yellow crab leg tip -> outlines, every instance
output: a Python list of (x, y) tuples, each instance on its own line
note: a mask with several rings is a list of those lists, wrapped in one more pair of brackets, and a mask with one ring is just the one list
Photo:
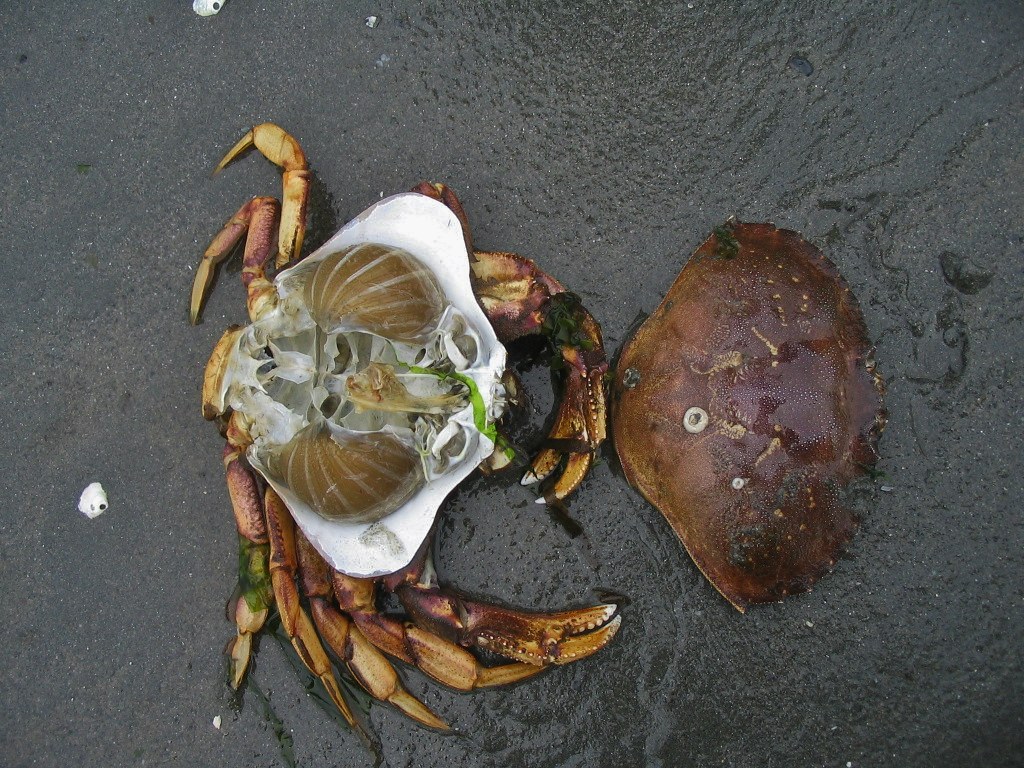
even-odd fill
[(203, 259), (199, 265), (193, 283), (190, 302), (190, 320), (193, 325), (197, 324), (200, 313), (213, 278), (213, 262), (209, 260)]
[(493, 667), (480, 667), (474, 688), (482, 688), (502, 686), (518, 682), (534, 676), (544, 671), (544, 667), (518, 662), (504, 664)]
[(402, 689), (393, 694), (386, 700), (404, 714), (422, 725), (444, 732), (451, 731), (451, 726), (406, 690)]
[(216, 175), (235, 159), (248, 150), (255, 147), (271, 162), (287, 170), (302, 170), (306, 168), (306, 160), (305, 155), (298, 141), (283, 129), (272, 123), (262, 123), (249, 130), (225, 155), (215, 168), (212, 174)]
[(255, 145), (255, 129), (251, 129), (229, 150), (218, 164), (213, 171), (213, 175), (217, 174), (225, 168), (231, 162), (243, 153)]

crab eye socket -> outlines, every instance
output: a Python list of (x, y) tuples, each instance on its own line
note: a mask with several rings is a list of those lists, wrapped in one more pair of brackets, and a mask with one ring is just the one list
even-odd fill
[(312, 424), (300, 431), (271, 457), (267, 469), (298, 498), (324, 518), (353, 523), (368, 523), (377, 521), (399, 508), (421, 484), (422, 476), (421, 464), (416, 451), (389, 432), (363, 433), (344, 431), (332, 432), (324, 422)]
[(305, 301), (315, 322), (327, 332), (355, 329), (363, 330), (398, 341), (416, 341), (435, 327), (444, 309), (443, 294), (433, 274), (408, 252), (399, 248), (370, 243), (348, 247), (328, 256), (319, 262), (305, 286)]

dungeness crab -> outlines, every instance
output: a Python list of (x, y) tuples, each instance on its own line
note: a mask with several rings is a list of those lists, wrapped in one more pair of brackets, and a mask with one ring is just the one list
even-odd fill
[[(547, 331), (559, 350), (567, 372), (565, 392), (551, 435), (553, 446), (568, 440), (574, 448), (549, 492), (560, 498), (579, 485), (605, 432), (604, 379), (607, 369), (598, 324), (558, 283), (527, 259), (511, 254), (474, 251), (463, 211), (454, 195), (442, 185), (421, 184), (415, 191), (382, 200), (355, 218), (306, 259), (300, 259), (310, 178), (304, 155), (296, 140), (274, 124), (253, 127), (226, 155), (217, 170), (253, 146), (283, 169), (283, 205), (268, 197), (252, 198), (230, 219), (205, 252), (194, 282), (190, 315), (196, 321), (217, 265), (246, 234), (242, 276), (251, 324), (226, 331), (207, 364), (203, 388), (203, 415), (221, 421), (227, 441), (223, 461), (241, 544), (239, 596), (230, 605), (238, 635), (229, 646), (232, 685), (241, 685), (253, 651), (252, 644), (274, 603), (295, 650), (350, 723), (356, 724), (338, 683), (324, 643), (372, 696), (389, 702), (422, 724), (445, 730), (447, 723), (405, 690), (385, 654), (414, 665), (441, 683), (464, 690), (519, 681), (548, 666), (584, 658), (606, 646), (621, 624), (614, 603), (552, 614), (518, 611), (474, 601), (436, 585), (427, 543), (438, 507), (458, 483), (482, 462), (495, 467), (507, 462), (508, 449), (494, 426), (509, 400), (510, 379), (503, 379), (507, 352), (499, 341)], [(525, 480), (545, 480), (562, 465), (563, 450), (548, 446), (535, 459)], [(407, 612), (408, 622), (376, 610), (377, 588), (395, 593)], [(465, 646), (480, 646), (513, 661), (492, 668), (481, 665)], [(266, 271), (273, 258), (279, 271), (270, 281)]]
[[(320, 637), (367, 690), (425, 724), (443, 729), (444, 722), (404, 690), (384, 652), (460, 690), (521, 680), (547, 665), (582, 658), (606, 646), (620, 625), (614, 604), (547, 615), (480, 604), (436, 585), (424, 544), (444, 496), (477, 465), (500, 466), (506, 452), (494, 425), (506, 406), (505, 351), (499, 341), (546, 332), (564, 360), (564, 395), (547, 443), (523, 480), (554, 478), (546, 498), (563, 498), (580, 484), (605, 436), (605, 359), (599, 326), (574, 296), (524, 257), (473, 250), (466, 217), (455, 195), (443, 185), (421, 184), (414, 192), (382, 200), (352, 221), (309, 257), (266, 279), (278, 227), (277, 266), (282, 269), (300, 255), (308, 184), (305, 159), (296, 141), (274, 125), (256, 126), (227, 154), (220, 168), (252, 145), (284, 169), (284, 207), (269, 197), (249, 201), (211, 243), (197, 274), (191, 305), (195, 320), (215, 267), (248, 229), (243, 271), (252, 325), (225, 333), (209, 362), (203, 389), (204, 413), (226, 427), (225, 467), (242, 544), (241, 597), (233, 605), (239, 634), (230, 647), (236, 687), (244, 676), (253, 638), (274, 601), (300, 658), (322, 681), (351, 721)], [(808, 590), (831, 567), (857, 525), (840, 500), (842, 485), (871, 468), (886, 417), (866, 331), (856, 300), (833, 265), (798, 234), (769, 225), (729, 223), (718, 228), (689, 260), (663, 301), (623, 350), (611, 387), (615, 446), (627, 477), (666, 517), (705, 576), (738, 609)], [(378, 584), (397, 594), (411, 621), (377, 613), (374, 596)], [(464, 646), (482, 646), (514, 661), (484, 668)]]

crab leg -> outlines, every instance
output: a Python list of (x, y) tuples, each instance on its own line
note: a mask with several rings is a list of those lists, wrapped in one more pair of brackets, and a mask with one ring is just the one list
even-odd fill
[(389, 702), (405, 714), (423, 725), (441, 730), (449, 730), (448, 724), (405, 689), (395, 669), (382, 653), (374, 647), (351, 621), (332, 604), (334, 596), (329, 567), (299, 530), (296, 536), (296, 551), (303, 594), (308, 598), (313, 618), (321, 636), (338, 657), (343, 660), (359, 684), (376, 699)]
[(547, 498), (561, 499), (573, 492), (582, 482), (592, 463), (593, 456), (606, 437), (606, 398), (604, 379), (608, 369), (600, 327), (574, 294), (568, 293), (559, 282), (536, 266), (532, 260), (512, 253), (474, 251), (467, 217), (456, 195), (446, 185), (423, 182), (412, 190), (441, 201), (454, 212), (461, 223), (468, 248), (474, 257), (471, 267), (471, 276), (477, 297), (501, 341), (510, 342), (528, 335), (544, 334), (560, 354), (565, 372), (562, 399), (546, 445), (535, 458), (522, 480), (525, 485), (543, 481), (553, 474), (565, 458), (565, 467), (548, 491)]
[(542, 671), (541, 667), (519, 662), (486, 667), (463, 647), (407, 622), (402, 622), (378, 612), (374, 600), (375, 581), (371, 579), (359, 579), (335, 572), (333, 576), (334, 592), (342, 609), (349, 615), (360, 631), (374, 646), (397, 659), (414, 665), (431, 678), (454, 689), (465, 691), (508, 684), (529, 678)]
[(273, 489), (268, 488), (264, 498), (264, 504), (270, 548), (270, 571), (274, 595), (282, 625), (296, 652), (305, 665), (322, 683), (345, 720), (356, 730), (361, 730), (341, 691), (329, 659), (318, 637), (312, 622), (302, 607), (296, 584), (297, 567), (295, 545), (294, 523), (283, 502)]
[(270, 123), (263, 123), (252, 128), (228, 151), (215, 170), (215, 175), (245, 152), (254, 147), (267, 159), (283, 169), (282, 212), (276, 266), (281, 268), (300, 255), (304, 237), (310, 184), (310, 176), (305, 155), (297, 140), (277, 125)]
[[(415, 625), (429, 633), (459, 646), (477, 646), (537, 668), (553, 664), (565, 664), (588, 657), (607, 645), (617, 633), (621, 620), (616, 604), (601, 604), (587, 608), (554, 613), (526, 612), (468, 599), (453, 590), (438, 587), (427, 547), (423, 547), (406, 569), (383, 578), (385, 586), (397, 595)], [(336, 592), (340, 601), (344, 599), (336, 580)]]
[(223, 455), (227, 485), (239, 534), (240, 548), (240, 595), (228, 605), (229, 618), (236, 623), (237, 635), (228, 645), (230, 684), (236, 691), (244, 680), (252, 655), (253, 638), (258, 634), (266, 620), (272, 598), (267, 589), (267, 558), (269, 550), (263, 507), (255, 477), (244, 458), (242, 448), (233, 444), (230, 438)]
[(558, 613), (536, 613), (520, 611), (470, 600), (450, 590), (414, 585), (402, 585), (396, 593), (415, 624), (441, 637), (464, 646), (474, 645), (537, 667), (553, 664), (565, 664), (585, 658), (605, 647), (617, 633), (622, 617), (616, 614), (617, 606), (608, 604)]
[(565, 498), (581, 484), (592, 463), (594, 454), (606, 437), (606, 402), (604, 380), (608, 369), (600, 327), (576, 296), (563, 290), (555, 280), (538, 269), (532, 261), (513, 254), (476, 251), (472, 271), (476, 291), (500, 339), (506, 342), (531, 334), (544, 333), (560, 354), (564, 369), (563, 390), (557, 416), (549, 434), (549, 442), (534, 459), (522, 482), (528, 484), (545, 480), (556, 470), (564, 456), (567, 464), (548, 492), (555, 499)]
[(193, 324), (198, 319), (199, 313), (213, 280), (213, 268), (225, 259), (234, 249), (242, 235), (248, 232), (245, 239), (245, 254), (242, 258), (242, 283), (245, 287), (249, 319), (257, 320), (277, 305), (277, 294), (272, 283), (266, 278), (266, 265), (273, 253), (274, 238), (280, 219), (280, 204), (273, 197), (255, 197), (236, 212), (213, 239), (200, 261), (192, 287), (192, 302), (190, 313)]
[[(252, 128), (230, 149), (215, 169), (214, 175), (254, 146), (263, 156), (283, 169), (283, 205), (269, 197), (256, 197), (244, 204), (213, 239), (202, 258), (194, 280), (190, 306), (191, 323), (195, 324), (212, 282), (215, 266), (229, 256), (240, 239), (248, 231), (243, 279), (247, 288), (249, 313), (252, 319), (259, 319), (273, 304), (276, 296), (270, 283), (265, 277), (265, 267), (272, 254), (276, 253), (275, 266), (280, 269), (300, 255), (304, 237), (310, 178), (305, 156), (298, 142), (280, 127), (270, 123), (263, 123)], [(273, 249), (276, 232), (277, 248)]]

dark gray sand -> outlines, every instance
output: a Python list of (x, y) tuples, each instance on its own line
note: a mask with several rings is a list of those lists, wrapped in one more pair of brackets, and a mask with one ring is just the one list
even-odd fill
[[(585, 533), (574, 538), (511, 477), (470, 480), (444, 507), (437, 561), (444, 580), (515, 605), (552, 608), (590, 603), (601, 589), (628, 595), (621, 634), (604, 653), (507, 690), (458, 695), (404, 670), (410, 688), (458, 728), (456, 736), (429, 733), (383, 705), (371, 709), (385, 766), (849, 766), (1020, 765), (1024, 748), (1021, 308), (1024, 304), (1024, 12), (1019, 2), (543, 3), (324, 3), (230, 0), (219, 15), (204, 19), (177, 2), (9, 3), (0, 11), (0, 230), (5, 247), (0, 428), (6, 495), (0, 513), (0, 648), (0, 763), (6, 766), (370, 766), (374, 757), (311, 699), (278, 643), (265, 639), (254, 676), (273, 712), (249, 689), (240, 713), (230, 707), (220, 652), (233, 631), (222, 611), (235, 580), (236, 538), (220, 466), (221, 439), (199, 413), (201, 369), (222, 328), (245, 319), (237, 270), (224, 270), (201, 326), (188, 326), (185, 309), (194, 267), (209, 238), (249, 194), (279, 194), (279, 174), (255, 155), (211, 179), (218, 157), (254, 122), (276, 120), (301, 139), (317, 175), (310, 246), (376, 199), (426, 178), (450, 182), (465, 201), (480, 246), (531, 255), (580, 295), (603, 323), (609, 350), (617, 350), (637, 316), (652, 310), (692, 249), (729, 215), (800, 230), (836, 262), (860, 299), (890, 395), (879, 478), (851, 489), (863, 523), (846, 559), (808, 595), (739, 615), (702, 579), (665, 522), (617, 474), (609, 451), (569, 505)], [(527, 369), (535, 434), (553, 398), (542, 367)], [(93, 521), (76, 511), (79, 492), (95, 480), (108, 490), (111, 509)]]

